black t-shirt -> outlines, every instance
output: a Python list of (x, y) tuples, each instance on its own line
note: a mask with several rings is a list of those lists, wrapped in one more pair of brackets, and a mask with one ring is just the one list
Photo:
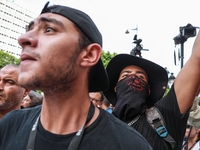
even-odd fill
[[(82, 150), (133, 150), (133, 149), (138, 150), (152, 150), (152, 149), (146, 140), (136, 131), (131, 127), (124, 123), (107, 112), (101, 109), (100, 108), (100, 113), (98, 117), (90, 126), (85, 129), (84, 133), (79, 149)], [(41, 111), (41, 106), (33, 108), (20, 110), (15, 110), (5, 115), (0, 121), (0, 150), (26, 150), (28, 140), (31, 129)], [(66, 150), (71, 140), (75, 133), (70, 134), (66, 135), (61, 135), (53, 134), (45, 130), (39, 121), (38, 129), (36, 137), (35, 150)]]
[[(189, 110), (187, 113), (183, 114), (181, 114), (179, 108), (174, 90), (174, 89), (173, 85), (172, 87), (168, 94), (156, 103), (155, 104), (155, 105), (161, 113), (165, 121), (167, 130), (168, 132), (173, 138), (176, 141), (178, 150), (181, 150), (181, 148), (185, 132), (186, 128), (187, 121), (189, 114)], [(162, 140), (159, 135), (155, 132), (149, 124), (146, 118), (146, 114), (142, 115), (136, 123), (131, 126), (144, 136), (146, 140), (150, 143), (151, 147), (155, 150), (165, 150), (165, 148)]]

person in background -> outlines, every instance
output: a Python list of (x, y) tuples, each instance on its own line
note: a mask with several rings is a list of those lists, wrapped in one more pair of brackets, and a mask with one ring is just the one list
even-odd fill
[(197, 93), (192, 106), (190, 110), (189, 119), (188, 119), (191, 124), (197, 129), (200, 130), (200, 107), (198, 101), (198, 96), (200, 93), (200, 87)]
[(94, 106), (101, 108), (105, 110), (110, 113), (112, 113), (112, 109), (110, 105), (110, 102), (107, 100), (102, 91), (100, 92), (90, 92), (89, 95), (91, 101), (93, 102)]
[(90, 92), (89, 95), (90, 99), (95, 107), (101, 107), (101, 106), (103, 102), (104, 97), (103, 92)]
[(103, 103), (102, 101), (101, 108), (103, 109), (110, 113), (112, 113), (112, 108), (110, 103), (104, 95)]
[[(157, 64), (146, 59), (126, 54), (119, 54), (112, 58), (108, 64), (106, 70), (108, 74), (110, 83), (109, 89), (103, 93), (107, 98), (115, 107), (112, 114), (138, 131), (149, 143), (154, 150), (168, 149), (181, 150), (181, 148), (189, 114), (190, 108), (191, 107), (200, 83), (200, 32), (199, 32), (194, 43), (192, 53), (189, 59), (183, 67), (176, 78), (168, 94), (164, 98), (163, 96), (167, 86), (168, 78), (166, 70)], [(153, 118), (157, 114), (154, 114), (152, 118), (145, 117), (151, 115), (147, 112), (157, 110), (158, 113), (162, 115), (166, 124), (164, 129), (159, 118), (154, 120), (152, 119), (150, 124), (147, 120)], [(170, 140), (162, 137), (170, 137)], [(153, 122), (155, 127), (150, 126)]]
[(200, 134), (199, 130), (198, 130), (194, 127), (188, 122), (187, 125), (185, 133), (184, 140), (182, 148), (182, 150), (199, 150), (200, 148), (200, 144), (199, 142), (200, 138)]
[(26, 108), (29, 108), (34, 107), (40, 105), (42, 105), (43, 99), (43, 97), (39, 98), (41, 97), (33, 97), (31, 101), (27, 106)]
[(35, 91), (33, 90), (31, 90), (28, 95), (24, 98), (21, 104), (24, 108), (30, 108), (35, 106), (40, 105), (42, 104), (43, 96)]
[(0, 119), (7, 114), (7, 113), (13, 111), (11, 110), (21, 109), (21, 103), (23, 99), (23, 98), (27, 96), (30, 90), (24, 88), (20, 86), (18, 82), (19, 70), (19, 66), (17, 65), (9, 64), (11, 65), (4, 66), (0, 71)]
[(28, 94), (26, 97), (25, 96), (21, 103), (21, 107), (24, 108), (26, 108), (29, 104), (31, 102), (31, 98), (29, 96)]

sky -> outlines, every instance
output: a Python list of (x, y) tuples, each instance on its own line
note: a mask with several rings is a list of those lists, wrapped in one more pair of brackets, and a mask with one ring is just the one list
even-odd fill
[[(168, 70), (176, 76), (180, 70), (181, 67), (180, 64), (176, 66), (174, 64), (174, 54), (175, 46), (173, 38), (180, 33), (179, 28), (185, 26), (189, 23), (196, 27), (200, 27), (200, 11), (199, 7), (200, 1), (198, 0), (166, 0), (168, 1), (160, 0), (51, 0), (50, 5), (56, 4), (65, 5), (71, 7), (76, 8), (85, 12), (92, 18), (99, 29), (103, 37), (103, 45), (102, 49), (106, 52), (109, 51), (112, 53), (116, 52), (117, 54), (125, 53), (129, 54), (133, 47), (136, 45), (132, 43), (134, 35), (137, 34), (138, 39), (142, 39), (141, 43), (144, 49), (148, 49), (150, 51), (142, 51), (142, 57), (152, 61), (162, 66), (163, 67), (167, 67)], [(47, 0), (15, 0), (16, 4), (25, 8), (33, 12), (38, 16)], [(188, 60), (191, 53), (195, 37), (191, 37), (184, 44), (184, 64)], [(124, 34), (127, 29), (131, 32), (128, 34)], [(176, 51), (180, 48), (180, 44), (176, 46)], [(136, 28), (137, 26), (139, 30), (131, 30)], [(196, 29), (198, 34), (199, 29)]]

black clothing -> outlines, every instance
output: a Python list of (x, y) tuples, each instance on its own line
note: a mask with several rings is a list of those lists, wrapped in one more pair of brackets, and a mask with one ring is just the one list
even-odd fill
[[(184, 136), (186, 128), (187, 121), (189, 114), (189, 110), (187, 113), (183, 114), (181, 114), (179, 108), (176, 97), (173, 85), (172, 87), (168, 94), (159, 101), (155, 103), (155, 105), (161, 113), (165, 121), (168, 132), (173, 138), (176, 142), (178, 150), (181, 150), (181, 148), (183, 141)], [(149, 124), (146, 118), (146, 116), (147, 115), (143, 114), (136, 123), (135, 123), (131, 126), (144, 136), (146, 140), (147, 140), (154, 150), (165, 150), (165, 148), (162, 140), (159, 136), (152, 128)], [(131, 122), (129, 121), (131, 120), (127, 121), (125, 122), (127, 123)]]
[[(133, 128), (129, 127), (124, 123), (110, 114), (100, 108), (100, 113), (98, 117), (90, 126), (85, 129), (83, 137), (79, 149), (82, 150), (119, 150), (117, 149), (124, 150), (152, 150), (150, 146), (144, 138), (136, 131)], [(31, 129), (36, 120), (39, 115), (41, 110), (41, 105), (30, 109), (15, 110), (5, 115), (0, 121), (0, 150), (26, 150), (27, 143)], [(39, 121), (38, 131), (36, 137), (35, 150), (66, 150), (69, 144), (75, 133), (70, 134), (66, 135), (59, 135), (51, 133), (44, 129)]]
[[(112, 114), (121, 120), (124, 121), (131, 119), (135, 117), (139, 114), (144, 114), (147, 108), (146, 105), (146, 99), (148, 95), (149, 92), (148, 85), (145, 81), (134, 74), (132, 74), (123, 79), (118, 82), (116, 87), (117, 95), (118, 100), (115, 106), (115, 108)], [(134, 98), (137, 101), (133, 101)]]

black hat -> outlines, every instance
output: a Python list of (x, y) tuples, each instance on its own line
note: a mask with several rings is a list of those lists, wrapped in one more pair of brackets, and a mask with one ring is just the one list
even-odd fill
[(141, 68), (147, 73), (148, 81), (148, 85), (150, 86), (150, 90), (151, 92), (147, 100), (147, 104), (149, 107), (153, 105), (156, 102), (161, 99), (166, 89), (168, 81), (168, 78), (166, 70), (162, 67), (148, 60), (142, 58), (127, 54), (121, 54), (117, 55), (113, 58), (111, 60), (108, 64), (106, 70), (109, 78), (110, 84), (109, 89), (106, 91), (104, 93), (108, 100), (115, 106), (115, 105), (117, 102), (117, 96), (115, 90), (114, 92), (114, 87), (115, 87), (118, 81), (119, 76), (121, 72), (124, 68), (128, 66), (133, 65), (137, 66)]
[[(65, 17), (74, 23), (87, 37), (92, 43), (96, 43), (100, 45), (102, 48), (102, 36), (97, 27), (90, 17), (85, 13), (79, 10), (65, 6), (57, 5), (50, 7), (48, 7), (49, 2), (47, 2), (44, 7), (41, 13), (41, 14), (46, 13), (53, 13), (58, 14)], [(103, 91), (107, 89), (108, 89), (109, 84), (107, 74), (104, 67), (101, 58), (96, 65), (92, 67), (89, 77), (89, 90), (90, 92)]]

